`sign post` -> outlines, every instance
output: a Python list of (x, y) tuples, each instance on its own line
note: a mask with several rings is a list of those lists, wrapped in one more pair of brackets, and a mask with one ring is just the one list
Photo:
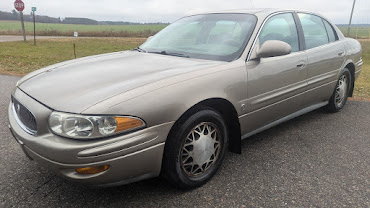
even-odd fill
[(36, 7), (32, 7), (33, 16), (34, 28), (34, 45), (36, 45), (36, 41), (35, 28), (35, 17)]
[(17, 0), (14, 2), (14, 6), (16, 10), (20, 12), (20, 17), (22, 28), (22, 32), (25, 43), (26, 41), (26, 37), (24, 23), (23, 11), (24, 9), (24, 2), (23, 4), (22, 0)]

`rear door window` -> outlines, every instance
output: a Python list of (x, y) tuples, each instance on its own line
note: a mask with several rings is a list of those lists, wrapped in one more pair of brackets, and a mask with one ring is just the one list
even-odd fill
[(298, 15), (303, 29), (304, 37), (306, 45), (306, 49), (309, 49), (317, 47), (329, 43), (329, 40), (327, 32), (323, 22), (321, 18), (317, 16), (308, 14), (299, 13)]
[(338, 40), (337, 37), (336, 33), (331, 25), (325, 20), (323, 20), (325, 27), (327, 31), (329, 40), (330, 42), (334, 42), (334, 41)]

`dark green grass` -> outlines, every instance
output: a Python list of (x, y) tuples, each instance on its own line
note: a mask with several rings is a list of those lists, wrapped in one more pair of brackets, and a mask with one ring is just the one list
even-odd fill
[[(348, 36), (355, 38), (370, 39), (370, 27), (352, 27), (350, 31), (350, 35)], [(346, 37), (347, 35), (348, 27), (340, 27), (339, 28)]]

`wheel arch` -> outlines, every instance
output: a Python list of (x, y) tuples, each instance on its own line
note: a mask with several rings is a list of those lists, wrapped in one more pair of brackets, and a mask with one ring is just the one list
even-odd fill
[(201, 101), (194, 105), (182, 114), (172, 127), (168, 135), (169, 136), (173, 135), (172, 131), (182, 124), (191, 115), (198, 111), (199, 107), (207, 107), (213, 109), (221, 114), (226, 123), (228, 128), (229, 144), (229, 151), (239, 154), (241, 153), (241, 134), (240, 125), (237, 112), (233, 104), (229, 101), (223, 98), (211, 98)]
[(346, 64), (345, 68), (346, 68), (350, 71), (351, 75), (351, 88), (349, 92), (349, 95), (347, 96), (352, 97), (353, 95), (354, 88), (355, 78), (355, 65), (351, 62), (350, 62)]

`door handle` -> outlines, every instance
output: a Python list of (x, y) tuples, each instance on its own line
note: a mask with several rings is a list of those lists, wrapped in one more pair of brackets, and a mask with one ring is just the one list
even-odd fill
[(306, 62), (302, 61), (301, 61), (297, 63), (296, 67), (300, 69), (301, 69), (305, 68), (306, 64)]
[(339, 53), (338, 51), (338, 56), (343, 56), (344, 55), (344, 51), (340, 51)]

